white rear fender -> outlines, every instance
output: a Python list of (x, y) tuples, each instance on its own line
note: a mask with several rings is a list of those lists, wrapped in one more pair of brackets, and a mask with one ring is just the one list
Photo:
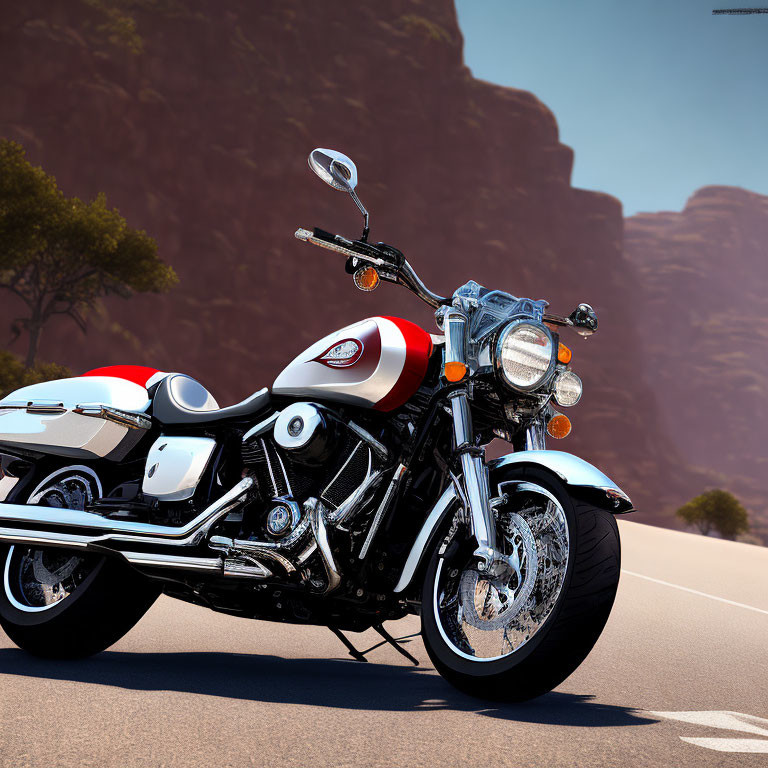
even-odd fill
[[(612, 480), (591, 464), (569, 453), (547, 450), (516, 452), (489, 462), (491, 493), (498, 492), (498, 483), (503, 482), (503, 469), (517, 465), (543, 468), (554, 474), (570, 487), (575, 495), (588, 497), (592, 503), (614, 514), (625, 514), (633, 511), (631, 500)], [(455, 488), (451, 485), (445, 491), (432, 509), (413, 544), (394, 592), (402, 592), (410, 583), (443, 520), (455, 506), (457, 500)]]

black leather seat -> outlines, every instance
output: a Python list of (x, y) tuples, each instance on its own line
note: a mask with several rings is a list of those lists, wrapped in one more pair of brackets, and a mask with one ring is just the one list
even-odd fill
[(271, 398), (268, 389), (262, 389), (240, 403), (224, 408), (218, 408), (217, 403), (204, 387), (192, 378), (182, 374), (174, 374), (167, 377), (160, 382), (153, 398), (153, 415), (164, 425), (186, 425), (216, 423), (227, 420), (242, 419), (258, 415), (269, 406)]

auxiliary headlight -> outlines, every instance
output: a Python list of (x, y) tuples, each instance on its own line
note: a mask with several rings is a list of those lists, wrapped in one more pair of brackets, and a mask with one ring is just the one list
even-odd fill
[(523, 391), (531, 391), (542, 385), (550, 374), (555, 364), (555, 348), (551, 334), (547, 328), (532, 321), (523, 321), (511, 322), (501, 333), (496, 348), (496, 365), (506, 383), (513, 388)]
[(557, 374), (554, 383), (553, 392), (555, 400), (561, 406), (566, 407), (575, 405), (579, 400), (582, 394), (582, 383), (580, 378), (574, 373), (568, 370), (564, 370)]

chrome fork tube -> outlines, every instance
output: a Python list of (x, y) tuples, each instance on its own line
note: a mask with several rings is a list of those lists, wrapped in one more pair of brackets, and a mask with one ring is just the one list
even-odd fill
[[(449, 394), (453, 420), (455, 448), (460, 457), (464, 487), (469, 508), (468, 515), (478, 546), (475, 552), (480, 570), (490, 570), (495, 558), (495, 526), (492, 508), (489, 502), (489, 477), (481, 449), (475, 446), (468, 391), (465, 386)], [(445, 361), (467, 364), (467, 316), (459, 307), (453, 306), (446, 311), (444, 321), (446, 342)]]
[(481, 455), (474, 455), (474, 446), (470, 408), (466, 390), (458, 390), (450, 394), (456, 448), (460, 453), (463, 482), (469, 507), (468, 511), (473, 533), (479, 545), (474, 554), (478, 558), (480, 571), (489, 569), (494, 559), (496, 540), (493, 514), (489, 499), (489, 479), (488, 470)]
[(543, 419), (540, 415), (528, 428), (525, 435), (525, 450), (546, 450), (546, 427)]

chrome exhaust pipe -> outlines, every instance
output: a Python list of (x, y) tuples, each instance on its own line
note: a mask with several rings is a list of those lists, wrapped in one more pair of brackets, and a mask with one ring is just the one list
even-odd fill
[(250, 559), (246, 562), (230, 559), (182, 556), (172, 554), (127, 552), (119, 552), (130, 564), (139, 569), (146, 568), (165, 568), (186, 571), (200, 571), (228, 577), (240, 578), (267, 579), (272, 576), (271, 571), (254, 559)]
[(296, 571), (294, 564), (286, 557), (276, 551), (280, 546), (273, 542), (262, 542), (247, 540), (233, 539), (222, 536), (212, 536), (208, 543), (211, 549), (220, 551), (230, 557), (245, 557), (249, 559), (258, 558), (271, 560), (281, 566), (288, 575)]
[[(28, 505), (0, 503), (0, 542), (11, 544), (78, 549), (119, 556), (138, 569), (157, 568), (204, 572), (239, 578), (268, 579), (273, 573), (253, 557), (248, 557), (247, 562), (231, 557), (210, 558), (179, 555), (163, 552), (133, 552), (110, 547), (114, 543), (149, 544), (165, 548), (190, 547), (197, 545), (206, 537), (214, 524), (233, 509), (240, 505), (254, 482), (252, 478), (246, 477), (192, 520), (183, 526), (162, 526), (130, 521), (112, 520), (90, 512)], [(25, 524), (35, 528), (10, 527)], [(70, 532), (61, 528), (77, 529)]]
[(341, 582), (341, 576), (335, 562), (328, 538), (324, 504), (316, 499), (309, 499), (306, 503), (309, 508), (310, 519), (313, 534), (322, 558), (328, 582), (325, 592), (326, 594), (337, 588)]
[[(184, 526), (163, 526), (131, 521), (114, 520), (89, 512), (31, 505), (0, 503), (0, 540), (19, 543), (35, 543), (50, 546), (83, 547), (111, 542), (159, 544), (170, 546), (195, 546), (203, 540), (216, 522), (241, 503), (254, 482), (253, 478), (246, 477)], [(60, 532), (61, 528), (78, 529), (78, 533)], [(21, 530), (21, 525), (34, 526), (33, 530), (28, 529)]]
[(91, 546), (80, 537), (52, 534), (38, 534), (32, 531), (16, 531), (11, 534), (6, 533), (10, 529), (0, 529), (0, 540), (17, 545), (33, 545), (51, 547), (63, 547), (69, 549), (76, 547), (104, 555), (120, 557), (139, 570), (150, 569), (172, 569), (180, 571), (204, 572), (225, 577), (246, 578), (264, 580), (272, 577), (272, 572), (261, 563), (251, 557), (245, 562), (232, 558), (214, 558), (187, 556), (164, 553), (131, 552), (98, 546)]
[(132, 565), (138, 568), (146, 567), (201, 571), (217, 573), (223, 573), (223, 560), (219, 558), (213, 558), (195, 557), (153, 553), (144, 553), (122, 551), (118, 553)]

